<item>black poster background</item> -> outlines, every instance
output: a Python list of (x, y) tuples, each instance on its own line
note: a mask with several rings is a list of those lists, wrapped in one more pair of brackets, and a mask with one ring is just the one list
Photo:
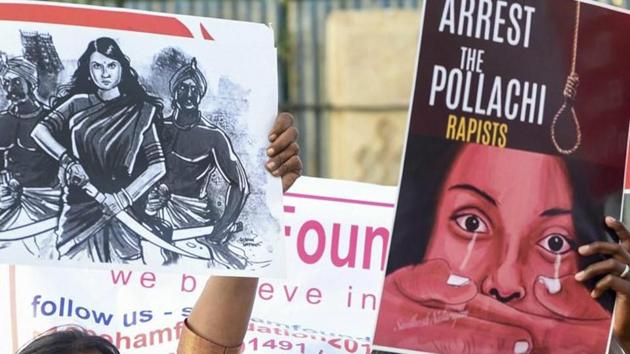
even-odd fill
[[(494, 76), (500, 76), (506, 81), (511, 78), (547, 85), (547, 99), (545, 107), (544, 122), (542, 126), (486, 116), (475, 117), (509, 124), (508, 147), (545, 153), (556, 153), (550, 137), (552, 119), (562, 103), (562, 92), (570, 70), (576, 7), (574, 1), (527, 0), (518, 3), (535, 7), (529, 48), (496, 43), (480, 39), (464, 37), (438, 31), (444, 0), (427, 1), (424, 20), (419, 62), (410, 128), (410, 135), (423, 134), (440, 137), (444, 136), (448, 114), (475, 116), (449, 110), (439, 100), (435, 106), (428, 106), (431, 80), (434, 65), (442, 65), (448, 69), (459, 67), (461, 46), (484, 50), (482, 69), (486, 77), (486, 87)], [(630, 115), (630, 74), (628, 62), (630, 51), (630, 17), (626, 14), (582, 2), (577, 55), (577, 72), (581, 78), (575, 106), (583, 133), (583, 147), (577, 151), (576, 157), (587, 159), (623, 170), (628, 119)], [(560, 138), (570, 146), (574, 140), (573, 124), (563, 119), (560, 125)], [(456, 8), (462, 2), (455, 0)], [(501, 35), (505, 37), (505, 27)]]

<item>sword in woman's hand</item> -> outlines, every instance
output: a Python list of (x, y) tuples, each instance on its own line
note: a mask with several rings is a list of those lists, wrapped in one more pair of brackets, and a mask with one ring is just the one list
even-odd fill
[[(147, 241), (159, 247), (172, 252), (185, 256), (200, 259), (199, 256), (186, 251), (174, 245), (169, 243), (152, 232), (126, 212), (123, 210), (113, 216), (140, 236)], [(88, 181), (81, 187), (86, 193), (88, 195), (97, 201), (98, 203), (103, 204), (105, 200), (105, 195), (98, 190), (95, 186)]]

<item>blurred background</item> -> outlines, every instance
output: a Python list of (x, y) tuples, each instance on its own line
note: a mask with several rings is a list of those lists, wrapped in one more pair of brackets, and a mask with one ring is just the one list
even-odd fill
[[(397, 185), (405, 134), (408, 103), (411, 93), (422, 0), (108, 0), (67, 1), (67, 2), (122, 7), (135, 9), (267, 23), (274, 28), (279, 51), (280, 95), (280, 109), (294, 113), (301, 133), (302, 156), (305, 166), (304, 175), (392, 185)], [(630, 8), (630, 0), (599, 0), (612, 5)]]

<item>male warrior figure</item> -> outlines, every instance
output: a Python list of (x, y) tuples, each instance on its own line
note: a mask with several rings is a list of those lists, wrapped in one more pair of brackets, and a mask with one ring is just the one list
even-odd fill
[[(248, 182), (244, 169), (235, 152), (227, 135), (219, 128), (205, 119), (199, 109), (199, 105), (207, 90), (207, 82), (202, 72), (198, 69), (196, 59), (192, 59), (190, 63), (183, 66), (171, 78), (170, 83), (173, 111), (171, 116), (165, 118), (159, 133), (166, 159), (167, 172), (162, 182), (149, 193), (146, 209), (147, 214), (156, 215), (172, 225), (174, 229), (192, 228), (213, 225), (212, 233), (195, 238), (200, 243), (208, 248), (211, 260), (231, 268), (243, 268), (246, 264), (243, 257), (230, 250), (228, 242), (232, 233), (238, 229), (239, 225), (236, 221), (244, 205), (249, 192)], [(218, 209), (206, 190), (213, 171), (217, 171), (228, 184), (222, 214)]]
[[(37, 67), (22, 57), (8, 59), (0, 57), (0, 79), (3, 89), (10, 104), (5, 111), (0, 112), (0, 232), (12, 239), (20, 239), (27, 235), (16, 237), (11, 230), (53, 217), (58, 213), (60, 193), (57, 179), (58, 163), (38, 147), (30, 135), (34, 127), (48, 112), (38, 100), (35, 93), (38, 86)], [(40, 253), (44, 239), (32, 238), (23, 242), (30, 253), (40, 256), (45, 256)], [(45, 248), (54, 249), (54, 241), (49, 233), (44, 235), (50, 245)]]

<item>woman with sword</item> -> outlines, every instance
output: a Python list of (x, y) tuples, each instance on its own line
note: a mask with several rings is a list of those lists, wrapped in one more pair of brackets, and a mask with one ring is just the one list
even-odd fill
[(32, 136), (43, 150), (59, 161), (62, 170), (63, 194), (63, 205), (57, 229), (57, 247), (61, 258), (106, 263), (129, 263), (142, 260), (140, 237), (165, 247), (175, 248), (154, 234), (165, 228), (156, 225), (150, 229), (140, 223), (134, 216), (143, 214), (135, 211), (137, 203), (149, 188), (165, 174), (164, 156), (157, 135), (154, 121), (161, 111), (162, 105), (159, 99), (148, 94), (139, 82), (139, 77), (116, 42), (110, 38), (99, 38), (91, 42), (78, 61), (78, 67), (61, 98), (50, 114), (39, 123), (32, 132)]
[[(215, 276), (209, 278), (203, 291), (195, 304), (182, 332), (177, 353), (182, 354), (239, 354), (242, 349), (241, 344), (246, 332), (254, 301), (258, 282), (257, 278), (222, 277)], [(275, 176), (281, 177), (284, 191), (288, 190), (302, 173), (302, 163), (298, 155), (297, 130), (294, 126), (294, 119), (289, 113), (283, 113), (278, 116), (269, 137), (270, 143), (268, 151), (269, 159), (266, 169)], [(86, 334), (81, 328), (73, 330), (49, 333), (35, 339), (20, 350), (17, 354), (111, 354), (120, 354), (119, 350), (111, 343), (101, 337)]]

